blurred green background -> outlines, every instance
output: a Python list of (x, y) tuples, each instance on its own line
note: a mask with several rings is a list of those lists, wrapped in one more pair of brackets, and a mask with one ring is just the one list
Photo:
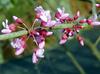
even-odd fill
[[(47, 42), (46, 47), (45, 58), (41, 60), (38, 64), (33, 64), (32, 61), (32, 48), (27, 48), (23, 54), (19, 56), (15, 56), (14, 54), (14, 50), (10, 45), (10, 40), (0, 41), (0, 74), (100, 74), (100, 25), (99, 27), (95, 27), (92, 29), (88, 29), (84, 31), (81, 32), (81, 34), (85, 39), (85, 46), (83, 47), (80, 45), (76, 39), (77, 38), (73, 38), (73, 39), (68, 41), (65, 45), (60, 45), (58, 44), (59, 40), (58, 41), (59, 32), (57, 31), (55, 32), (55, 36), (50, 37), (45, 41)], [(24, 19), (25, 23), (31, 24), (35, 14), (34, 12), (34, 8), (40, 5), (47, 9), (51, 10), (51, 14), (54, 15), (54, 13), (56, 10), (56, 8), (64, 6), (67, 12), (73, 15), (78, 11), (76, 10), (80, 10), (82, 16), (87, 17), (91, 16), (92, 12), (92, 4), (91, 0), (0, 0), (0, 29), (2, 29), (2, 21), (7, 18), (10, 21), (8, 22), (12, 22), (12, 16), (15, 15)], [(98, 0), (96, 0), (96, 3), (100, 3), (100, 1)], [(32, 46), (31, 43), (31, 41), (29, 41), (30, 45), (29, 47)], [(97, 9), (97, 11), (98, 13), (100, 9)]]

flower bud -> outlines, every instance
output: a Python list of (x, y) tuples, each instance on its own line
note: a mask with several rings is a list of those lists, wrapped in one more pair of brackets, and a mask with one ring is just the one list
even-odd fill
[(14, 19), (16, 23), (21, 24), (24, 22), (19, 18), (15, 16), (13, 16), (13, 20)]

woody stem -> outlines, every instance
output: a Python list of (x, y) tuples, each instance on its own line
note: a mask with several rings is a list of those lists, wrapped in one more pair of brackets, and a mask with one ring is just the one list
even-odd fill
[[(30, 32), (26, 30), (20, 30), (22, 31), (13, 32), (9, 34), (4, 34), (0, 35), (0, 40), (3, 40), (15, 38), (21, 36), (26, 35)], [(53, 27), (52, 31), (53, 30), (58, 30), (68, 27), (72, 27), (72, 25), (70, 24), (61, 24), (61, 25)], [(43, 28), (48, 30), (50, 28)], [(88, 25), (87, 28), (85, 29), (88, 29)]]

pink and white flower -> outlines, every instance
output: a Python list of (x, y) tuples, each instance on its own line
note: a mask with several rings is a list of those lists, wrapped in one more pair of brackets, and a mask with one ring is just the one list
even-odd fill
[(67, 13), (65, 13), (65, 9), (63, 8), (61, 8), (63, 9), (57, 8), (57, 13), (56, 11), (55, 17), (58, 19), (65, 19), (70, 15)]
[(68, 36), (64, 33), (61, 38), (59, 44), (63, 44), (67, 42), (68, 38)]
[(84, 28), (84, 26), (78, 25), (74, 25), (73, 27), (74, 31), (78, 33), (80, 30)]
[(44, 49), (40, 49), (40, 48), (36, 50), (36, 56), (40, 58), (44, 58), (44, 54), (43, 56), (44, 52)]
[(78, 23), (82, 23), (83, 24), (84, 22), (85, 24), (87, 19), (83, 19), (78, 21), (80, 22)]
[(100, 4), (96, 4), (96, 7), (100, 8)]
[(74, 33), (72, 29), (68, 28), (64, 28), (64, 33), (69, 36), (71, 36), (69, 37), (73, 36)]
[(16, 49), (15, 54), (15, 55), (19, 55), (23, 53), (25, 48), (26, 48), (26, 45), (25, 40), (24, 40), (21, 38), (17, 38), (15, 39), (11, 42), (11, 46)]
[(35, 53), (33, 53), (32, 60), (33, 63), (37, 63), (38, 62), (38, 58)]
[(37, 63), (39, 59), (40, 58), (44, 58), (44, 49), (40, 49), (39, 48), (35, 49), (35, 51), (33, 52), (32, 61), (33, 63)]
[(36, 44), (38, 44), (39, 49), (40, 48), (44, 48), (45, 44), (45, 38), (39, 35), (35, 35), (34, 38), (35, 36)]
[(37, 33), (34, 33), (34, 35), (35, 41), (38, 46), (40, 49), (44, 48), (45, 44), (45, 39), (48, 35), (49, 36), (53, 34), (53, 32), (48, 31), (44, 29), (39, 29), (38, 31), (38, 28), (35, 32)]
[(76, 14), (73, 18), (75, 19), (73, 20), (77, 20), (80, 16), (80, 12), (78, 10)]
[(63, 30), (63, 34), (60, 40), (59, 44), (63, 44), (67, 42), (66, 41), (70, 38), (68, 37), (72, 37), (74, 34), (73, 30), (72, 30), (69, 28), (64, 28)]
[(49, 12), (49, 10), (45, 10), (40, 6), (35, 9), (36, 13), (36, 19), (39, 19), (37, 20), (41, 22), (41, 26), (47, 27), (51, 27), (55, 25), (56, 23), (56, 21), (55, 20), (51, 20), (50, 10)]
[(39, 14), (43, 12), (44, 12), (44, 10), (42, 6), (39, 6), (35, 8), (36, 13), (40, 13)]
[(2, 23), (2, 24), (4, 28), (4, 29), (1, 30), (2, 33), (7, 34), (12, 32), (16, 30), (16, 25), (12, 23), (13, 24), (8, 24), (8, 20), (7, 19), (3, 22)]
[(13, 16), (13, 20), (14, 19), (16, 23), (21, 24), (23, 23), (22, 19), (18, 18), (17, 16)]
[(93, 16), (89, 19), (88, 18), (86, 22), (90, 25), (93, 26), (97, 26), (100, 25), (100, 22), (98, 21), (97, 14), (96, 14)]
[(83, 37), (79, 36), (77, 36), (77, 38), (79, 42), (83, 47), (84, 45), (84, 41)]

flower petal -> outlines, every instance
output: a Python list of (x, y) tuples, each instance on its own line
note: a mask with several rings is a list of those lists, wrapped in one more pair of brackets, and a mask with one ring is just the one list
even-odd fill
[(95, 26), (100, 25), (100, 22), (96, 21), (97, 22), (92, 22), (92, 26), (93, 25)]
[(43, 56), (44, 52), (44, 49), (37, 49), (36, 54), (37, 57), (44, 58), (44, 54)]
[(13, 16), (13, 18), (15, 21), (19, 18), (17, 16)]
[(100, 5), (100, 4), (96, 4), (96, 8), (97, 6), (99, 9)]
[(49, 36), (53, 34), (53, 32), (47, 32), (46, 35)]
[(80, 43), (83, 47), (84, 45), (84, 41), (82, 40), (81, 39)]
[(38, 59), (35, 53), (33, 53), (32, 60), (33, 63), (37, 63), (38, 61)]
[(11, 45), (13, 48), (16, 48), (16, 46), (12, 40)]
[(38, 13), (44, 12), (44, 8), (43, 10), (42, 6), (39, 6), (35, 8), (35, 11)]
[(20, 49), (16, 48), (16, 50), (15, 55), (19, 55), (23, 53), (24, 52), (24, 48), (18, 48)]
[(63, 44), (68, 40), (66, 39), (61, 39), (59, 43), (59, 44)]
[(49, 21), (44, 25), (47, 27), (52, 27), (56, 25), (56, 21), (52, 20), (53, 21)]
[(80, 10), (79, 12), (78, 10), (76, 16), (78, 16), (79, 18), (80, 14)]
[(43, 15), (41, 17), (40, 15), (41, 21), (47, 22), (47, 17)]
[(9, 29), (2, 29), (1, 32), (5, 34), (6, 34), (13, 32)]
[(43, 41), (38, 44), (40, 45), (38, 45), (40, 49), (44, 48), (45, 44), (45, 41)]

